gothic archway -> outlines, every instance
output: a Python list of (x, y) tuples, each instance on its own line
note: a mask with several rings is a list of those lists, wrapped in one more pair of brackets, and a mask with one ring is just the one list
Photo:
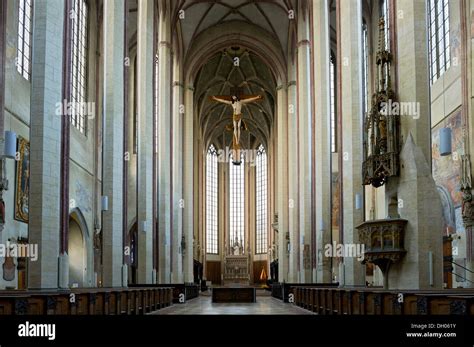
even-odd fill
[(90, 237), (86, 221), (80, 209), (76, 208), (70, 213), (69, 228), (68, 257), (69, 255), (69, 287), (88, 287), (92, 285), (91, 271), (92, 267), (92, 255), (90, 251), (92, 248), (92, 241)]

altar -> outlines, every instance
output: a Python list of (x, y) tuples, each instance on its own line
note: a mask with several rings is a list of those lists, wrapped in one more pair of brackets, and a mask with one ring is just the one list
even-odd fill
[(256, 288), (248, 287), (216, 287), (212, 289), (212, 303), (256, 303)]
[(247, 255), (229, 255), (225, 257), (224, 272), (224, 284), (229, 285), (233, 284), (244, 285), (249, 285), (250, 279), (249, 260)]

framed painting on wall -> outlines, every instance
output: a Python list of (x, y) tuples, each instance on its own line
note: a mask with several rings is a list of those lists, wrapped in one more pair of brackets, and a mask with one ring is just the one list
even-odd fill
[(29, 184), (30, 172), (29, 168), (30, 156), (30, 146), (28, 141), (22, 137), (18, 137), (17, 149), (16, 174), (15, 206), (14, 217), (17, 220), (25, 223), (29, 223)]

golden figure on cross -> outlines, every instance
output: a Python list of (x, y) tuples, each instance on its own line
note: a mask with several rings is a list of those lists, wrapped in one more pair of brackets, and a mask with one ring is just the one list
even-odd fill
[(259, 95), (249, 95), (241, 96), (236, 93), (231, 93), (234, 95), (228, 96), (211, 96), (210, 99), (224, 104), (229, 105), (233, 108), (233, 123), (231, 128), (226, 128), (229, 130), (233, 130), (233, 138), (232, 147), (234, 154), (234, 164), (240, 164), (240, 141), (241, 129), (243, 126), (245, 130), (248, 130), (247, 126), (245, 122), (242, 118), (242, 105), (243, 105), (263, 99), (263, 96)]

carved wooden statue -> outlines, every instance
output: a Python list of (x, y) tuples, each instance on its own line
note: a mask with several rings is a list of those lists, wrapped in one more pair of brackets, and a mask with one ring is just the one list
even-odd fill
[(232, 126), (225, 127), (228, 130), (233, 131), (232, 149), (233, 163), (236, 165), (240, 165), (241, 161), (241, 146), (240, 141), (241, 133), (242, 129), (249, 130), (245, 122), (242, 117), (242, 106), (249, 103), (261, 100), (264, 98), (260, 95), (241, 95), (239, 91), (231, 91), (231, 96), (211, 96), (210, 100), (219, 102), (224, 104), (229, 105), (233, 108), (232, 122)]
[(242, 106), (245, 104), (260, 100), (262, 99), (262, 95), (244, 97), (242, 98), (236, 95), (232, 95), (229, 101), (227, 97), (211, 96), (212, 100), (226, 104), (232, 106), (233, 110), (233, 126), (235, 143), (238, 145), (240, 144), (240, 138), (242, 123), (242, 112), (241, 114)]

